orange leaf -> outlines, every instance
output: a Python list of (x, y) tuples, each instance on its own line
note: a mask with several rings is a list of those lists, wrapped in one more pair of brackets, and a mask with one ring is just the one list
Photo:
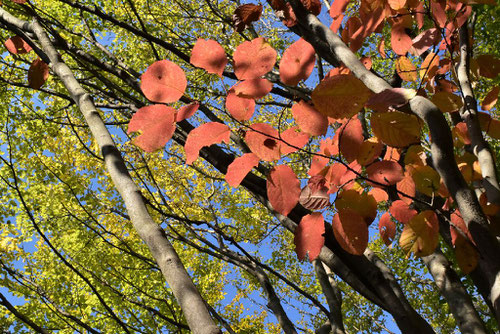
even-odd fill
[(198, 110), (199, 106), (199, 102), (194, 102), (190, 104), (182, 107), (177, 111), (176, 116), (176, 122), (180, 122), (181, 121), (189, 118), (190, 117)]
[(396, 226), (394, 222), (392, 221), (390, 216), (388, 212), (385, 212), (381, 217), (379, 220), (379, 232), (382, 239), (386, 245), (387, 246), (389, 246), (392, 242), (396, 234)]
[(412, 145), (407, 149), (404, 160), (404, 164), (407, 165), (422, 166), (426, 165), (426, 158), (427, 158), (424, 150), (422, 146), (420, 145)]
[(362, 109), (364, 104), (367, 102), (371, 95), (370, 90), (358, 79), (352, 75), (337, 75), (332, 77), (326, 78), (318, 84), (312, 93), (312, 98), (315, 108), (324, 115), (335, 119), (350, 118)]
[(251, 153), (245, 153), (244, 155), (235, 159), (228, 167), (227, 174), (226, 172), (225, 178), (227, 182), (230, 186), (235, 188), (239, 186), (242, 181), (251, 170), (259, 164), (259, 158), (255, 154)]
[(324, 237), (325, 229), (323, 217), (321, 213), (316, 212), (314, 213), (303, 216), (300, 223), (297, 227), (294, 233), (294, 242), (296, 249), (295, 249), (298, 257), (301, 261), (305, 259), (307, 254), (310, 262), (317, 258), (324, 244)]
[(413, 200), (409, 197), (414, 197), (416, 193), (415, 186), (415, 184), (411, 175), (409, 172), (405, 172), (404, 177), (402, 180), (397, 183), (396, 187), (398, 191), (406, 195), (406, 196), (399, 194), (399, 196), (403, 202), (407, 204), (411, 204)]
[(386, 144), (393, 147), (405, 147), (415, 143), (420, 143), (420, 124), (416, 116), (396, 111), (395, 112), (377, 113), (372, 114), (370, 122), (372, 127), (373, 132), (376, 136), (379, 139)]
[(49, 75), (49, 66), (39, 58), (36, 58), (31, 64), (28, 70), (28, 83), (31, 88), (36, 89), (41, 88), (46, 81)]
[(377, 202), (378, 203), (383, 202), (388, 200), (388, 195), (386, 191), (380, 188), (372, 188), (368, 193), (374, 197)]
[(398, 74), (403, 80), (408, 81), (416, 81), (417, 79), (417, 73), (416, 68), (407, 57), (403, 56), (402, 56), (397, 59), (396, 64), (396, 70)]
[(389, 5), (392, 9), (397, 11), (398, 10), (405, 8), (406, 2), (406, 0), (388, 0), (388, 3)]
[(362, 126), (360, 120), (355, 117), (353, 117), (345, 123), (342, 127), (338, 129), (336, 135), (338, 134), (340, 151), (342, 155), (349, 164), (356, 159), (358, 155), (361, 146), (363, 142), (363, 133)]
[(294, 171), (288, 165), (280, 165), (274, 167), (269, 174), (267, 181), (267, 194), (270, 202), (274, 210), (283, 215), (288, 215), (295, 206), (298, 203), (301, 191), (300, 187), (300, 183)]
[(428, 256), (428, 255), (432, 254), (438, 245), (439, 239), (439, 224), (436, 215), (433, 211), (427, 210), (415, 216), (406, 224), (405, 224), (399, 241), (401, 248), (407, 253), (407, 257), (411, 251), (418, 257)]
[(429, 80), (433, 78), (435, 75), (439, 67), (439, 56), (434, 53), (430, 52), (426, 57), (422, 63), (419, 70), (421, 80), (425, 77)]
[(251, 151), (257, 155), (261, 160), (268, 161), (274, 161), (280, 159), (281, 155), (280, 150), (280, 142), (278, 142), (278, 131), (269, 124), (265, 123), (255, 123), (250, 126), (251, 130), (247, 131), (245, 135), (245, 141), (249, 147)]
[(247, 98), (258, 99), (262, 98), (269, 93), (272, 89), (273, 84), (269, 80), (262, 78), (253, 79), (245, 80), (233, 87), (235, 94), (239, 97)]
[(410, 51), (413, 55), (418, 56), (422, 55), (426, 51), (432, 46), (437, 44), (441, 39), (441, 31), (436, 28), (431, 28), (422, 32), (416, 37), (412, 41), (412, 46), (410, 49)]
[(326, 134), (328, 127), (328, 121), (327, 117), (318, 112), (315, 108), (306, 102), (302, 100), (292, 106), (292, 113), (293, 117), (301, 130), (313, 136), (318, 136)]
[(197, 67), (204, 69), (209, 73), (217, 74), (220, 78), (228, 61), (226, 54), (223, 48), (217, 41), (211, 40), (198, 39), (195, 44), (192, 50), (190, 61), (191, 64)]
[(444, 28), (446, 25), (447, 21), (447, 17), (445, 11), (446, 4), (446, 0), (432, 0), (430, 6), (431, 4), (431, 14), (438, 24), (440, 28)]
[(335, 238), (343, 249), (347, 252), (354, 255), (362, 255), (368, 244), (368, 227), (361, 215), (349, 209), (345, 209), (338, 212), (333, 218), (332, 224)]
[(390, 214), (398, 221), (401, 223), (405, 224), (409, 222), (413, 217), (417, 215), (417, 211), (413, 209), (410, 208), (408, 204), (401, 200), (395, 200), (391, 205), (389, 209)]
[(412, 98), (417, 94), (415, 90), (411, 89), (399, 88), (393, 88), (389, 89), (386, 89), (379, 93), (374, 95), (367, 101), (366, 106), (369, 108), (379, 112), (384, 112), (388, 111), (389, 107), (400, 107), (404, 105)]
[(234, 27), (237, 32), (241, 32), (247, 28), (251, 23), (260, 19), (262, 12), (263, 7), (261, 4), (257, 5), (253, 4), (245, 4), (241, 5), (235, 9), (232, 19)]
[(204, 147), (223, 142), (229, 143), (230, 133), (230, 128), (224, 124), (216, 122), (210, 122), (201, 125), (191, 131), (188, 135), (184, 146), (186, 155), (186, 164), (190, 165), (198, 158), (200, 150)]
[(288, 129), (281, 133), (282, 142), (280, 142), (280, 151), (282, 155), (293, 153), (304, 147), (308, 143), (309, 139), (309, 135), (307, 133), (299, 131), (299, 127), (293, 127)]
[(162, 60), (154, 63), (148, 67), (146, 71), (141, 77), (141, 89), (144, 94), (150, 101), (162, 103), (168, 103), (177, 101), (183, 95), (187, 85), (186, 77), (184, 71), (176, 64), (168, 60)]
[(141, 133), (138, 137), (133, 140), (133, 144), (139, 147), (146, 152), (153, 152), (164, 147), (171, 138), (175, 130), (175, 117), (176, 111), (174, 108), (163, 105), (150, 105), (139, 109), (132, 117), (129, 123), (127, 133), (137, 132), (140, 131)]
[(391, 34), (391, 45), (394, 52), (399, 55), (406, 55), (406, 54), (412, 45), (412, 40), (405, 31), (404, 25), (400, 23), (394, 23), (392, 27)]
[(255, 103), (254, 99), (241, 97), (237, 96), (232, 88), (228, 93), (226, 100), (226, 108), (233, 118), (239, 121), (249, 120), (253, 116), (255, 108)]
[(261, 37), (248, 41), (246, 41), (239, 45), (236, 49), (233, 56), (234, 62), (234, 69), (236, 77), (240, 80), (254, 79), (258, 78), (272, 70), (273, 67), (276, 61), (277, 53), (265, 39)]
[(496, 104), (498, 100), (498, 96), (500, 91), (500, 86), (494, 86), (486, 96), (482, 102), (481, 106), (483, 110), (491, 110)]
[(306, 80), (312, 72), (315, 62), (315, 50), (309, 43), (302, 38), (301, 38), (288, 47), (283, 54), (279, 67), (280, 79), (285, 85), (295, 86), (302, 80)]
[[(367, 176), (369, 181), (373, 181), (385, 185), (392, 185), (402, 180), (404, 176), (402, 167), (396, 162), (392, 161), (388, 161), (384, 160), (384, 161), (375, 162), (366, 168)], [(378, 184), (374, 186), (379, 186)]]
[(14, 36), (10, 38), (4, 43), (8, 51), (13, 54), (24, 54), (29, 52), (32, 50), (31, 46), (27, 43), (19, 36)]

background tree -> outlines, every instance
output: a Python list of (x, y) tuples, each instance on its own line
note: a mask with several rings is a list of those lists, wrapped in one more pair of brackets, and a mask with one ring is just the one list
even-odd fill
[(496, 144), (491, 152), (488, 141), (500, 137), (496, 114), (499, 62), (493, 36), (497, 7), (489, 1), (333, 1), (271, 1), (267, 4), (243, 4), (227, 1), (178, 2), (144, 1), (104, 2), (60, 0), (41, 3), (5, 2), (0, 10), (0, 30), (7, 49), (2, 60), (2, 113), (0, 186), (2, 191), (1, 265), (1, 327), (10, 332), (174, 332), (217, 333), (223, 328), (229, 332), (397, 332), (494, 332), (500, 318), (498, 221), (499, 189), (495, 167)]

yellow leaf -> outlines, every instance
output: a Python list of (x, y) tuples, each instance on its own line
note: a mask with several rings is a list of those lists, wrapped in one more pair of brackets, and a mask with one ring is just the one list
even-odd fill
[(371, 117), (371, 123), (372, 129), (377, 138), (386, 144), (393, 147), (405, 147), (420, 142), (420, 129), (421, 129), (419, 121), (416, 116), (396, 111), (397, 112), (379, 113), (374, 113)]
[(439, 226), (436, 215), (433, 211), (427, 210), (413, 217), (408, 223), (404, 225), (404, 228), (401, 234), (399, 242), (401, 247), (409, 257), (410, 252), (414, 253), (416, 257), (420, 257), (427, 256), (433, 253), (437, 246), (439, 241)]

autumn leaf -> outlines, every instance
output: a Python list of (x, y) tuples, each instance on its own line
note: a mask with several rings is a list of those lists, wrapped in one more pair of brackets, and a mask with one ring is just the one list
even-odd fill
[(234, 62), (234, 69), (236, 77), (240, 80), (254, 79), (258, 78), (267, 73), (272, 69), (276, 61), (277, 53), (265, 39), (260, 37), (250, 41), (246, 41), (239, 45), (236, 49), (233, 56)]
[(181, 121), (189, 118), (198, 110), (199, 106), (199, 102), (194, 102), (190, 104), (182, 107), (177, 111), (176, 118), (176, 122), (180, 122)]
[(413, 43), (412, 40), (405, 31), (404, 25), (400, 23), (394, 23), (391, 30), (391, 45), (394, 52), (398, 55), (405, 56), (408, 51), (411, 47)]
[(273, 84), (269, 80), (262, 78), (257, 78), (255, 79), (251, 79), (242, 81), (233, 87), (232, 89), (238, 97), (249, 98), (256, 99), (256, 100), (261, 98), (268, 94), (272, 90)]
[(389, 213), (385, 212), (381, 217), (379, 220), (379, 231), (380, 235), (386, 246), (389, 246), (392, 242), (396, 234), (396, 226), (394, 222), (392, 220)]
[(416, 188), (415, 184), (411, 175), (411, 173), (405, 171), (403, 179), (397, 183), (396, 188), (400, 192), (399, 196), (403, 202), (404, 202), (409, 205), (413, 202), (412, 196), (413, 197), (415, 197), (416, 192)]
[(373, 162), (382, 153), (383, 145), (376, 137), (371, 137), (361, 143), (356, 159), (361, 166), (365, 166)]
[(335, 202), (335, 206), (338, 211), (349, 209), (357, 213), (362, 216), (366, 224), (369, 225), (373, 222), (377, 214), (377, 203), (374, 197), (369, 194), (364, 192), (360, 193), (357, 191), (352, 189), (340, 191)]
[(427, 80), (431, 80), (435, 75), (439, 67), (439, 63), (440, 59), (439, 56), (434, 53), (430, 52), (426, 57), (422, 63), (419, 70), (419, 74), (421, 79), (427, 78)]
[(412, 168), (411, 174), (415, 184), (416, 190), (428, 196), (433, 196), (434, 192), (438, 191), (440, 186), (440, 177), (436, 170), (429, 166), (416, 166)]
[(141, 77), (141, 89), (144, 94), (150, 101), (162, 103), (169, 103), (177, 101), (183, 95), (187, 85), (186, 77), (184, 71), (176, 64), (168, 60), (160, 60), (162, 61), (157, 61), (148, 67), (146, 71)]
[(398, 88), (389, 88), (391, 89), (386, 89), (381, 92), (374, 95), (367, 101), (366, 106), (369, 108), (379, 112), (387, 112), (390, 107), (400, 107), (404, 105), (412, 98), (416, 95), (416, 91), (412, 89)]
[(398, 221), (401, 223), (406, 224), (415, 216), (419, 213), (415, 210), (410, 208), (408, 204), (401, 200), (395, 200), (391, 205), (389, 209), (390, 214)]
[(245, 4), (239, 6), (236, 8), (232, 17), (233, 26), (237, 32), (241, 32), (247, 28), (251, 23), (260, 19), (262, 12), (263, 6), (260, 4), (256, 5), (254, 4)]
[(291, 127), (281, 133), (280, 151), (282, 155), (290, 154), (296, 152), (307, 144), (309, 140), (309, 136), (306, 132), (301, 132), (298, 127)]
[(358, 79), (352, 75), (337, 75), (325, 79), (318, 84), (312, 93), (312, 98), (315, 108), (321, 113), (326, 116), (336, 119), (350, 118), (361, 110), (372, 94), (369, 89)]
[(319, 15), (321, 11), (321, 1), (319, 0), (300, 0), (300, 1), (304, 7), (306, 9), (314, 15)]
[(254, 113), (255, 109), (255, 101), (254, 99), (237, 96), (233, 88), (227, 93), (226, 101), (225, 105), (227, 110), (231, 115), (235, 119), (239, 121), (243, 121), (251, 119)]
[(171, 138), (175, 130), (175, 123), (176, 111), (174, 108), (163, 105), (151, 105), (140, 108), (132, 117), (129, 123), (127, 133), (138, 132), (142, 133), (138, 137), (134, 139), (132, 143), (147, 152), (153, 152), (164, 147)]
[[(376, 162), (370, 165), (366, 169), (367, 176), (369, 181), (373, 181), (385, 185), (392, 185), (402, 180), (404, 176), (402, 167), (397, 162), (384, 160), (382, 161)], [(379, 186), (378, 184), (375, 186)]]
[(428, 256), (428, 255), (432, 254), (438, 245), (439, 239), (439, 226), (436, 214), (430, 210), (426, 210), (415, 216), (405, 225), (399, 240), (400, 245), (404, 252), (409, 256), (410, 252), (412, 252), (418, 257)]
[(292, 106), (292, 114), (295, 121), (303, 132), (305, 132), (313, 136), (318, 136), (326, 134), (328, 127), (328, 121), (327, 117), (320, 113), (312, 106), (306, 102), (302, 100)]
[(339, 144), (340, 152), (347, 162), (350, 163), (356, 159), (364, 139), (363, 134), (362, 126), (360, 120), (354, 117), (344, 123), (342, 127), (337, 130), (336, 137), (338, 134), (338, 140)]
[(396, 64), (396, 70), (398, 74), (403, 80), (412, 82), (417, 80), (417, 72), (416, 68), (407, 57), (403, 56), (402, 56), (397, 59)]
[(280, 79), (285, 85), (295, 86), (302, 80), (306, 80), (312, 72), (315, 62), (315, 50), (309, 43), (302, 38), (299, 39), (288, 47), (283, 54), (279, 67)]
[(329, 189), (325, 186), (326, 180), (324, 176), (319, 174), (312, 177), (308, 180), (308, 184), (302, 189), (299, 199), (299, 203), (307, 209), (310, 210), (320, 210), (326, 207), (330, 204), (328, 190)]
[(482, 109), (487, 111), (492, 109), (496, 104), (498, 100), (498, 96), (500, 92), (500, 86), (494, 86), (489, 92), (483, 100), (481, 104)]
[(461, 97), (452, 93), (444, 91), (434, 93), (434, 96), (430, 99), (443, 113), (448, 112), (452, 112), (457, 111), (463, 106), (463, 102)]
[(324, 244), (324, 236), (325, 230), (323, 217), (321, 213), (317, 212), (303, 216), (294, 233), (294, 238), (295, 250), (300, 261), (303, 261), (307, 255), (310, 262), (311, 262), (317, 258)]
[(235, 159), (228, 167), (227, 174), (226, 172), (225, 178), (228, 184), (234, 188), (238, 187), (247, 174), (251, 171), (253, 167), (256, 167), (259, 163), (259, 158), (255, 154), (251, 153), (245, 153), (244, 155)]
[(334, 215), (332, 224), (335, 238), (343, 249), (347, 252), (354, 255), (362, 255), (368, 244), (368, 226), (365, 222), (363, 217), (351, 209), (340, 210), (336, 215)]
[(192, 50), (190, 61), (191, 64), (197, 67), (204, 69), (209, 73), (213, 73), (221, 77), (225, 67), (228, 61), (226, 54), (223, 48), (217, 41), (211, 40), (198, 39), (195, 44)]
[(210, 122), (203, 124), (189, 132), (184, 146), (186, 155), (186, 164), (191, 165), (199, 156), (199, 152), (203, 147), (224, 142), (229, 144), (230, 130), (228, 126), (224, 124), (216, 122)]
[(49, 66), (43, 61), (39, 58), (36, 58), (31, 64), (28, 70), (28, 83), (31, 88), (36, 89), (40, 89), (48, 78), (49, 74)]
[(432, 46), (438, 44), (441, 38), (441, 31), (436, 28), (431, 28), (422, 32), (418, 35), (412, 40), (412, 46), (409, 51), (416, 56), (420, 56)]
[(257, 155), (261, 160), (268, 161), (272, 161), (279, 160), (281, 157), (280, 148), (281, 144), (278, 140), (278, 131), (269, 124), (265, 123), (255, 123), (250, 126), (250, 130), (247, 131), (245, 135), (245, 141), (249, 147), (251, 151)]
[(5, 41), (4, 44), (9, 52), (13, 54), (24, 54), (29, 52), (32, 50), (31, 46), (22, 39), (22, 37), (18, 36), (14, 36)]
[(415, 143), (420, 143), (420, 124), (416, 116), (396, 111), (393, 112), (379, 113), (373, 113), (370, 120), (372, 130), (377, 138), (386, 144), (393, 147), (405, 147)]
[(294, 171), (288, 165), (278, 165), (272, 169), (267, 178), (267, 194), (270, 202), (274, 210), (283, 215), (288, 215), (295, 206), (298, 203), (301, 191), (300, 187), (300, 183)]
[(492, 55), (481, 55), (476, 58), (477, 63), (479, 67), (479, 71), (480, 75), (487, 78), (494, 79), (497, 77), (500, 72), (500, 59)]

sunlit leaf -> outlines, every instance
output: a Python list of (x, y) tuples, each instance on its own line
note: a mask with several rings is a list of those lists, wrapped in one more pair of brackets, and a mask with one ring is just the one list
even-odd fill
[(405, 147), (420, 142), (420, 123), (416, 116), (396, 111), (395, 112), (377, 113), (372, 114), (370, 121), (373, 131), (376, 137), (386, 144), (393, 147)]
[(309, 261), (311, 262), (318, 257), (321, 250), (324, 244), (324, 236), (325, 230), (323, 217), (321, 213), (317, 212), (303, 216), (294, 233), (294, 240), (295, 248), (298, 258), (302, 261), (308, 256)]
[(272, 69), (276, 61), (277, 53), (265, 39), (261, 37), (248, 41), (246, 41), (239, 45), (236, 49), (233, 56), (234, 62), (234, 69), (236, 77), (240, 80), (245, 80), (258, 78), (267, 73)]
[(400, 245), (403, 250), (408, 256), (412, 252), (418, 257), (428, 256), (428, 255), (432, 254), (438, 245), (439, 239), (439, 224), (436, 215), (433, 211), (427, 210), (415, 216), (405, 225), (399, 240)]
[(338, 212), (333, 218), (332, 225), (335, 238), (344, 250), (351, 254), (358, 255), (362, 255), (368, 244), (368, 226), (365, 222), (363, 217), (354, 211), (349, 209), (345, 209)]
[(251, 153), (245, 153), (244, 155), (236, 158), (228, 167), (227, 174), (226, 172), (225, 178), (228, 184), (233, 187), (238, 187), (247, 174), (251, 171), (253, 167), (256, 167), (259, 163), (259, 158), (255, 154)]
[(306, 80), (312, 72), (315, 62), (315, 50), (309, 43), (302, 38), (301, 38), (289, 46), (283, 54), (279, 68), (280, 78), (283, 83), (291, 86), (295, 86), (302, 80)]
[(162, 103), (168, 103), (177, 101), (183, 95), (187, 85), (186, 77), (184, 71), (176, 64), (168, 60), (160, 60), (162, 61), (157, 61), (148, 67), (146, 71), (141, 77), (141, 89), (144, 94), (150, 101)]
[(163, 105), (150, 105), (139, 109), (133, 116), (128, 125), (128, 133), (137, 132), (141, 133), (138, 137), (133, 140), (133, 144), (148, 152), (153, 152), (164, 147), (171, 138), (175, 130), (175, 121), (176, 111), (174, 108)]
[(198, 158), (199, 152), (203, 147), (224, 142), (229, 144), (230, 131), (229, 127), (224, 124), (216, 122), (208, 122), (210, 123), (205, 123), (194, 129), (188, 134), (184, 147), (186, 155), (186, 164), (190, 165)]
[(274, 210), (285, 216), (289, 214), (296, 205), (298, 203), (301, 191), (300, 187), (300, 183), (294, 171), (288, 165), (279, 165), (272, 169), (267, 178), (267, 194), (270, 202)]

